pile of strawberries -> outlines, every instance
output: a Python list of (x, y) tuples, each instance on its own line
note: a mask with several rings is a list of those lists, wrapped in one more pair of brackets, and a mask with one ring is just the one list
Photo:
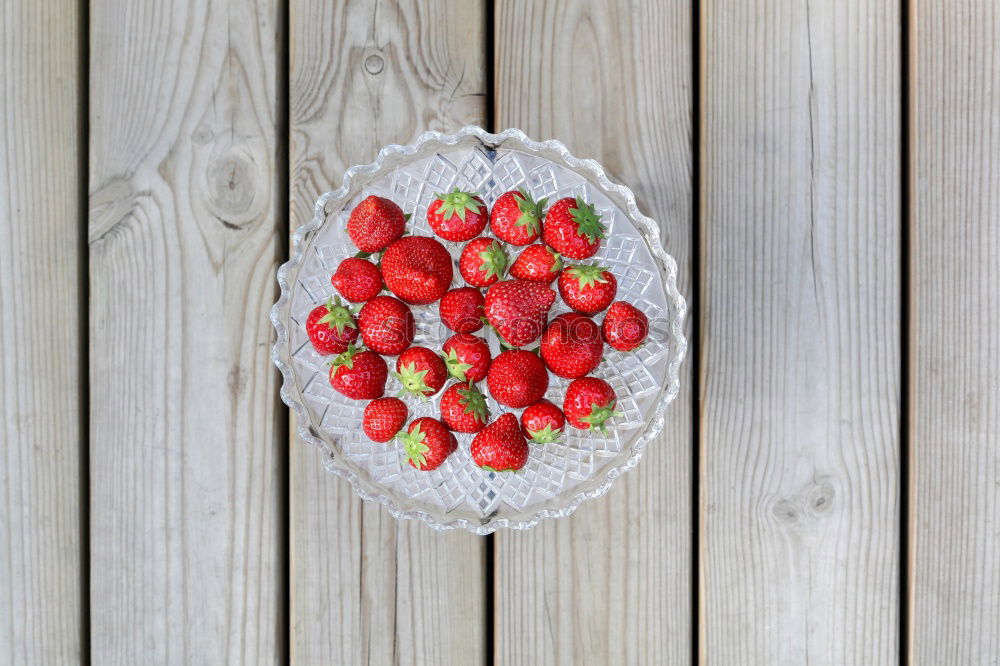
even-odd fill
[[(364, 409), (363, 430), (374, 443), (400, 439), (410, 464), (418, 470), (435, 470), (458, 447), (454, 433), (477, 433), (470, 446), (474, 464), (489, 471), (519, 470), (527, 463), (530, 441), (542, 445), (559, 439), (567, 421), (575, 428), (605, 431), (607, 423), (616, 416), (617, 395), (607, 382), (589, 375), (601, 362), (605, 343), (620, 351), (635, 350), (648, 335), (648, 319), (639, 309), (623, 301), (615, 301), (617, 278), (603, 266), (582, 264), (563, 266), (563, 258), (582, 261), (597, 254), (606, 229), (594, 207), (579, 197), (559, 199), (545, 210), (546, 200), (536, 201), (523, 189), (504, 193), (490, 210), (479, 195), (458, 190), (435, 196), (426, 213), (430, 227), (444, 241), (464, 244), (457, 267), (467, 286), (452, 289), (453, 260), (445, 246), (434, 237), (405, 235), (408, 216), (390, 199), (370, 195), (351, 212), (346, 230), (360, 253), (341, 262), (330, 280), (340, 295), (311, 311), (305, 326), (315, 350), (322, 355), (338, 354), (330, 365), (330, 385), (347, 398), (370, 401)], [(453, 332), (439, 352), (412, 344), (416, 327), (410, 306), (436, 303), (442, 324)], [(402, 385), (400, 393), (426, 399), (442, 390), (439, 419), (421, 416), (408, 424), (408, 406), (397, 397), (383, 397), (389, 372), (386, 356), (396, 356), (394, 375)], [(549, 372), (571, 380), (561, 408), (544, 398), (549, 385)], [(520, 418), (507, 411), (493, 421), (479, 383), (485, 379), (489, 394), (501, 405), (522, 410)], [(494, 329), (504, 350), (493, 358), (486, 340), (473, 334), (488, 325)], [(555, 281), (564, 303), (574, 311), (547, 318), (556, 298)], [(606, 310), (600, 326), (590, 317)], [(488, 224), (493, 237), (480, 236)], [(509, 253), (523, 246), (512, 263)], [(536, 350), (521, 349), (541, 340)], [(340, 297), (361, 307), (342, 304)]]

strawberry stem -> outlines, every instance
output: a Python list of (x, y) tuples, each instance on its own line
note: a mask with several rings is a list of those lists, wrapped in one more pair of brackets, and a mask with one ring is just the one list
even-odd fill
[(464, 223), (467, 211), (478, 214), (482, 206), (473, 193), (465, 192), (460, 190), (456, 187), (451, 193), (445, 194), (435, 194), (435, 198), (441, 201), (436, 212), (440, 214), (447, 220), (457, 215)]

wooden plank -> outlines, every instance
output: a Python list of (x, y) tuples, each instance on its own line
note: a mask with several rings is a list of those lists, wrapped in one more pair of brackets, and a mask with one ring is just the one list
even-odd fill
[[(291, 484), (291, 650), (294, 663), (415, 663), (467, 665), (485, 661), (484, 540), (464, 532), (437, 534), (423, 524), (397, 521), (378, 506), (357, 500), (346, 482), (323, 471), (319, 452), (297, 440), (293, 424)], [(484, 5), (457, 0), (381, 2), (366, 0), (332, 3), (319, 0), (291, 1), (290, 131), (291, 135), (291, 228), (312, 218), (314, 202), (321, 192), (339, 187), (343, 171), (352, 164), (370, 162), (383, 144), (408, 142), (425, 129), (453, 130), (465, 124), (485, 122)]]
[(709, 664), (893, 663), (897, 657), (900, 286), (900, 18), (898, 2), (760, 0), (734, 4), (711, 0), (702, 4), (702, 297), (700, 567), (701, 660)]
[[(608, 496), (584, 504), (570, 519), (544, 522), (527, 533), (500, 532), (496, 537), (495, 655), (497, 664), (687, 664), (691, 654), (691, 512), (692, 488), (690, 363), (685, 364), (681, 393), (669, 411), (664, 435), (649, 446), (639, 467), (618, 480)], [(640, 208), (660, 222), (666, 247), (680, 263), (681, 289), (690, 298), (692, 45), (690, 5), (686, 2), (628, 3), (614, 0), (539, 2), (503, 0), (497, 3), (496, 44), (497, 126), (517, 126), (536, 138), (558, 137), (578, 156), (598, 159), (615, 179), (635, 189)]]
[(276, 162), (276, 95), (278, 3), (274, 0), (133, 3), (126, 0), (94, 0), (91, 9), (91, 152), (90, 156), (92, 649), (94, 663), (275, 663), (283, 653), (281, 482), (285, 467), (285, 427), (277, 398), (277, 376), (268, 357), (274, 334), (267, 316), (277, 292), (274, 276), (283, 234)]
[(77, 151), (79, 147), (79, 15), (77, 2), (3, 3), (0, 7), (0, 285), (0, 390), (0, 663), (71, 663), (81, 661), (81, 465), (84, 439), (81, 418), (80, 278), (82, 237)]
[(909, 411), (910, 457), (909, 650), (913, 664), (996, 664), (1000, 654), (1000, 450), (997, 445), (1000, 419), (1000, 300), (997, 265), (1000, 254), (1000, 150), (998, 146), (1000, 110), (1000, 9), (990, 0), (940, 1), (911, 4), (911, 219), (910, 318), (911, 404)]

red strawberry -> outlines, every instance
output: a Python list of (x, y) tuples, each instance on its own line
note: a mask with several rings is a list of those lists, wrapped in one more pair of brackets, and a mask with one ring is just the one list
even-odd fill
[(402, 236), (407, 218), (400, 207), (391, 200), (372, 195), (360, 202), (351, 213), (347, 225), (348, 234), (355, 245), (360, 250), (367, 253), (374, 253), (380, 251), (394, 241)]
[(576, 428), (584, 430), (594, 428), (606, 434), (606, 420), (623, 415), (615, 410), (616, 402), (616, 394), (610, 385), (601, 379), (590, 377), (576, 379), (570, 383), (564, 399), (563, 410), (569, 423)]
[(330, 374), (330, 382), (333, 388), (347, 397), (358, 400), (367, 399), (374, 399), (382, 397), (388, 374), (387, 364), (381, 356), (371, 351), (360, 351), (352, 345), (347, 350), (338, 356), (331, 365)]
[(487, 378), (487, 382), (491, 396), (501, 404), (515, 408), (525, 407), (539, 401), (544, 395), (548, 387), (548, 374), (543, 363), (536, 354), (521, 350), (509, 350), (501, 353), (491, 363)]
[(397, 359), (395, 376), (399, 379), (402, 385), (401, 395), (405, 393), (411, 395), (426, 398), (438, 392), (447, 380), (448, 374), (444, 363), (439, 355), (425, 347), (414, 346), (407, 349), (401, 353)]
[(524, 249), (514, 262), (509, 271), (511, 276), (516, 278), (547, 283), (551, 283), (559, 274), (562, 269), (562, 261), (559, 254), (544, 244), (535, 244)]
[(382, 278), (379, 268), (374, 264), (364, 259), (356, 258), (347, 258), (340, 264), (335, 272), (331, 277), (331, 283), (346, 300), (354, 303), (363, 302), (375, 297), (382, 289)]
[(389, 441), (398, 433), (405, 423), (408, 416), (408, 410), (404, 402), (394, 397), (386, 397), (371, 401), (365, 408), (362, 424), (364, 432), (372, 441), (383, 443)]
[(465, 433), (477, 433), (487, 424), (489, 413), (483, 394), (473, 385), (457, 383), (449, 386), (442, 395), (440, 405), (442, 420), (450, 430)]
[(369, 300), (360, 310), (358, 322), (363, 341), (370, 349), (381, 354), (395, 355), (400, 353), (411, 344), (415, 331), (415, 323), (410, 309), (398, 299), (383, 295)]
[(394, 242), (386, 249), (381, 262), (382, 276), (387, 287), (402, 300), (411, 304), (429, 304), (439, 299), (449, 288), (453, 274), (453, 266), (451, 256), (442, 244), (433, 238), (418, 236), (406, 236)]
[(468, 334), (459, 333), (448, 339), (443, 346), (443, 355), (449, 374), (464, 383), (471, 383), (479, 381), (486, 377), (491, 363), (491, 354), (487, 343), (481, 338)]
[(508, 257), (502, 245), (495, 240), (485, 237), (481, 237), (470, 241), (462, 251), (459, 261), (459, 271), (467, 283), (475, 287), (486, 287), (498, 281), (504, 275), (508, 262)]
[(474, 463), (485, 470), (495, 472), (520, 470), (526, 464), (529, 452), (527, 443), (518, 426), (517, 417), (511, 413), (505, 413), (478, 433), (472, 442), (470, 451)]
[(329, 300), (327, 304), (318, 306), (311, 311), (307, 318), (306, 325), (306, 332), (316, 351), (319, 355), (338, 354), (346, 351), (350, 343), (358, 337), (358, 327), (354, 317), (347, 308), (342, 305), (339, 298)]
[(540, 347), (541, 356), (550, 371), (561, 377), (573, 379), (587, 375), (600, 363), (603, 350), (603, 343), (598, 326), (587, 316), (574, 312), (561, 314), (552, 320), (542, 336)]
[(493, 207), (490, 218), (491, 231), (496, 237), (513, 245), (520, 246), (527, 245), (535, 241), (541, 233), (541, 222), (547, 199), (542, 199), (537, 202), (523, 189), (506, 192), (497, 199)]
[(489, 212), (484, 202), (478, 195), (461, 191), (457, 187), (449, 194), (435, 194), (435, 198), (428, 207), (427, 218), (431, 227), (438, 236), (450, 241), (466, 241), (478, 235), (484, 229), (489, 218)]
[(578, 265), (565, 268), (559, 276), (558, 287), (561, 295), (565, 303), (574, 310), (587, 314), (594, 314), (606, 308), (614, 299), (617, 289), (617, 281), (613, 274), (604, 267), (588, 265)]
[(538, 282), (522, 280), (511, 280), (498, 283), (490, 287), (486, 294), (484, 311), (488, 321), (511, 347), (519, 347), (529, 344), (540, 336), (547, 320), (547, 314), (555, 299), (555, 292), (547, 286)]
[(442, 296), (439, 306), (440, 321), (451, 330), (462, 333), (472, 333), (482, 328), (484, 324), (484, 298), (479, 290), (471, 287), (463, 287), (450, 290)]
[(553, 203), (545, 217), (542, 241), (566, 257), (579, 260), (588, 258), (596, 254), (606, 230), (592, 204), (588, 204), (581, 198), (566, 197)]
[(457, 442), (453, 434), (438, 420), (430, 417), (421, 417), (413, 421), (407, 429), (407, 433), (399, 436), (410, 465), (421, 471), (430, 471), (439, 467), (449, 455), (457, 449)]
[(622, 351), (629, 351), (634, 349), (644, 342), (648, 334), (648, 318), (644, 313), (629, 303), (622, 301), (617, 301), (611, 305), (606, 314), (602, 324), (602, 332), (604, 340), (614, 349)]
[(551, 402), (544, 399), (524, 409), (521, 416), (521, 427), (524, 434), (530, 441), (540, 444), (550, 443), (559, 438), (565, 426), (565, 418), (563, 412)]

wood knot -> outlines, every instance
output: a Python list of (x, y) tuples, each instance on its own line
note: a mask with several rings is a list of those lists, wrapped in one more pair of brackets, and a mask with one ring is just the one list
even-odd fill
[(234, 155), (229, 155), (212, 160), (208, 168), (208, 184), (209, 202), (215, 216), (227, 228), (238, 229), (253, 221), (254, 216), (248, 214), (254, 201), (256, 181), (254, 177), (255, 171), (249, 161), (242, 157)]
[(364, 61), (364, 67), (367, 72), (372, 75), (378, 75), (384, 70), (384, 60), (382, 56), (378, 54), (369, 54)]

